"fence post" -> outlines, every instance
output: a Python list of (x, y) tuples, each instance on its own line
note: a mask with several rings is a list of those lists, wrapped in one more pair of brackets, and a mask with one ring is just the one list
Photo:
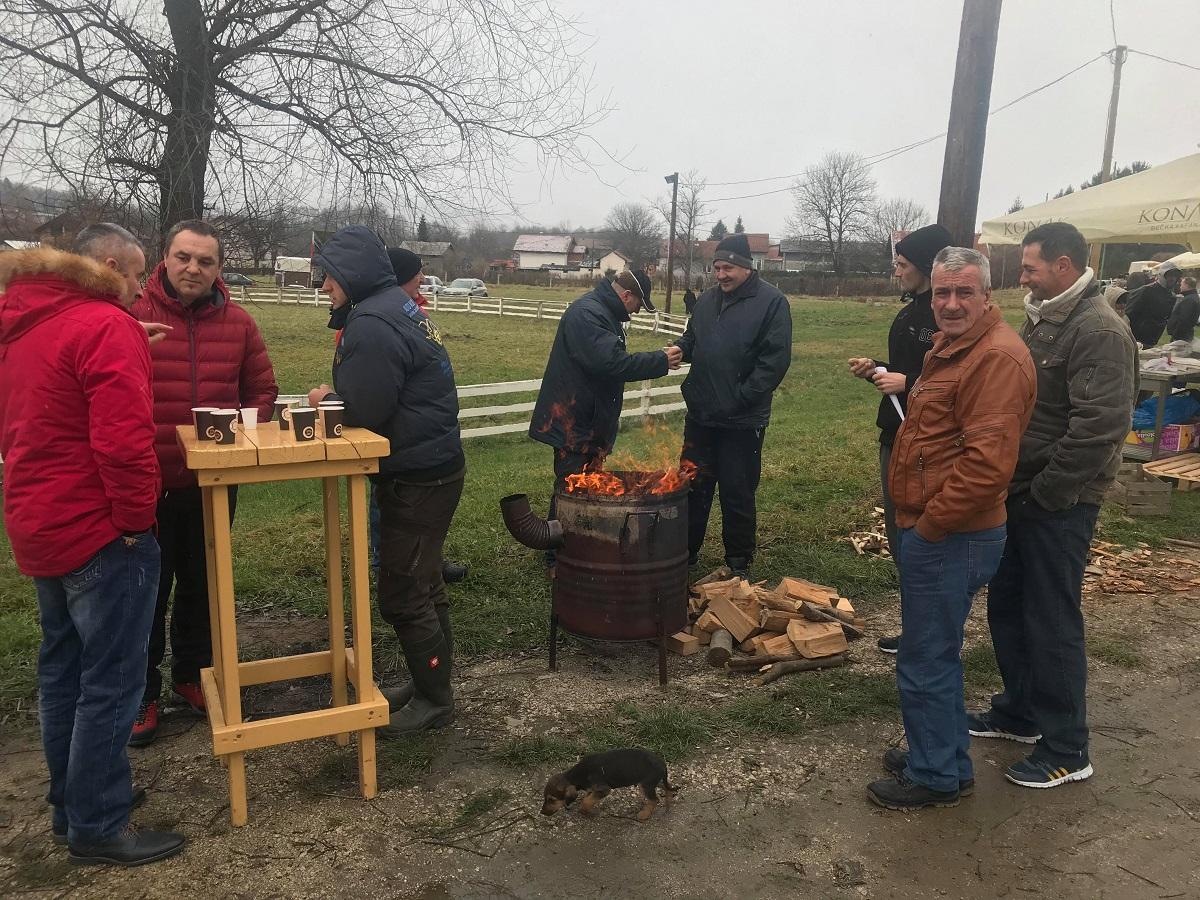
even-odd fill
[(283, 303), (283, 292), (282, 285), (277, 285), (277, 301), (281, 306)]
[(642, 391), (640, 401), (640, 408), (641, 414), (644, 420), (648, 418), (650, 414), (651, 396), (650, 392), (652, 383), (651, 380), (644, 380), (642, 383)]
[(432, 299), (432, 309), (436, 312), (438, 309), (438, 292), (434, 291)]
[(655, 310), (654, 317), (654, 321), (653, 332), (657, 334), (660, 328), (660, 312)]
[(498, 300), (498, 314), (501, 318), (503, 316), (504, 302), (504, 298), (500, 297)]
[(468, 313), (472, 312), (472, 296), (468, 293), (466, 300), (467, 311)]
[(537, 318), (539, 321), (543, 319), (543, 301), (537, 301)]

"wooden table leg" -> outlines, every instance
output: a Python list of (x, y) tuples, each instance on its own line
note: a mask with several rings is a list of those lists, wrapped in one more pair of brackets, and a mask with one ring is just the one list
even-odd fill
[(1165, 405), (1171, 391), (1171, 381), (1169, 377), (1160, 383), (1157, 396), (1154, 433), (1150, 459), (1157, 460), (1161, 444), (1165, 413)]
[[(375, 689), (372, 671), (372, 642), (368, 571), (369, 565), (367, 531), (368, 524), (367, 479), (365, 475), (349, 475), (347, 479), (352, 640), (355, 658), (355, 680), (354, 685), (357, 702), (363, 702), (372, 696)], [(358, 753), (360, 790), (364, 798), (374, 798), (377, 794), (375, 739), (374, 729), (365, 729), (358, 732)]]
[(213, 537), (213, 488), (204, 486), (201, 490), (206, 553), (206, 574), (209, 606), (210, 630), (212, 649), (212, 662), (215, 676), (218, 686), (223, 685), (223, 671), (220, 638), (220, 620), (217, 601), (218, 593), (215, 563), (215, 551)]
[[(344, 602), (342, 576), (342, 540), (340, 526), (340, 514), (338, 477), (323, 478), (325, 540), (326, 550), (326, 572), (328, 595), (328, 617), (331, 658), (332, 706), (346, 706), (348, 701), (346, 671)], [(348, 746), (350, 735), (347, 733), (335, 735), (335, 742), (340, 746)]]
[[(242, 720), (236, 627), (228, 488), (225, 484), (212, 487), (210, 505), (211, 519), (207, 526), (212, 569), (215, 577), (210, 585), (215, 583), (221, 678), (219, 685), (225, 722), (229, 724), (240, 724)], [(248, 816), (244, 753), (228, 754), (228, 767), (231, 819), (233, 826), (245, 826)]]

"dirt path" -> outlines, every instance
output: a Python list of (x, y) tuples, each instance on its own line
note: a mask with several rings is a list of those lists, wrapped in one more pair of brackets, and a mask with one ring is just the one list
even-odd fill
[[(798, 737), (763, 738), (724, 734), (671, 770), (680, 795), (644, 826), (631, 819), (638, 806), (631, 792), (614, 792), (590, 821), (573, 812), (545, 819), (538, 814), (541, 785), (558, 764), (503, 764), (494, 754), (506, 741), (574, 734), (582, 724), (610, 714), (618, 699), (651, 706), (663, 697), (652, 678), (653, 655), (642, 647), (597, 653), (572, 647), (561, 655), (562, 672), (550, 677), (539, 654), (472, 661), (460, 679), (460, 716), (450, 731), (404, 753), (381, 749), (382, 796), (370, 803), (354, 798), (353, 752), (319, 741), (250, 755), (251, 826), (230, 829), (222, 774), (202, 724), (178, 711), (167, 714), (159, 742), (134, 756), (136, 778), (149, 787), (149, 802), (136, 818), (142, 825), (179, 827), (192, 839), (185, 854), (165, 863), (133, 871), (74, 868), (50, 841), (43, 763), (31, 723), (8, 724), (0, 741), (0, 897), (263, 897), (381, 896), (430, 900), (483, 897), (985, 897), (1200, 898), (1200, 610), (1191, 595), (1089, 598), (1089, 626), (1096, 641), (1122, 642), (1135, 669), (1093, 660), (1090, 689), (1094, 779), (1044, 793), (1013, 787), (1000, 774), (1023, 750), (1007, 742), (974, 741), (977, 792), (955, 809), (904, 815), (877, 810), (865, 800), (864, 785), (879, 775), (878, 756), (901, 732), (896, 717), (809, 731)], [(672, 659), (673, 680), (665, 696), (682, 707), (711, 707), (755, 690), (691, 659)], [(248, 708), (284, 710), (311, 703), (318, 686), (248, 695)], [(320, 630), (259, 624), (260, 640), (302, 645)], [(851, 672), (888, 673), (891, 660), (859, 644)], [(969, 644), (987, 640), (980, 601), (969, 629)], [(409, 782), (393, 773), (429, 762), (429, 769)]]

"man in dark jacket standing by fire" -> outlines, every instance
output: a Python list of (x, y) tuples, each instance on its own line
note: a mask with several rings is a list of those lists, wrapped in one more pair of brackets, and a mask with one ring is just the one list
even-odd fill
[(332, 371), (334, 392), (324, 396), (344, 401), (346, 424), (374, 431), (390, 440), (390, 452), (372, 479), (380, 513), (378, 600), (381, 617), (394, 628), (404, 653), (412, 682), (410, 698), (377, 733), (384, 739), (446, 725), (453, 719), (452, 652), (449, 618), (439, 619), (437, 608), (445, 609), (441, 552), (463, 489), (466, 467), (458, 422), (458, 401), (452, 366), (439, 330), (399, 284), (383, 242), (368, 227), (353, 225), (341, 229), (328, 240), (313, 261), (326, 272), (322, 290), (330, 297), (334, 316), (345, 320), (336, 346)]
[(607, 278), (599, 280), (593, 289), (572, 303), (560, 320), (528, 432), (534, 440), (553, 446), (556, 484), (560, 484), (566, 476), (600, 464), (611, 451), (617, 437), (625, 382), (660, 377), (679, 364), (682, 355), (678, 348), (629, 354), (622, 325), (639, 309), (656, 310), (650, 299), (651, 282), (645, 273), (624, 271), (610, 282)]
[[(159, 669), (165, 654), (167, 634), (166, 617), (174, 588), (171, 619), (172, 679), (174, 692), (193, 710), (204, 713), (204, 700), (199, 681), (200, 670), (212, 664), (206, 559), (201, 496), (194, 472), (186, 468), (176, 437), (176, 426), (192, 422), (192, 407), (256, 408), (261, 422), (269, 420), (278, 391), (270, 361), (255, 320), (233, 301), (220, 276), (224, 248), (217, 230), (200, 219), (176, 224), (165, 236), (163, 259), (150, 275), (142, 296), (132, 310), (139, 320), (171, 326), (166, 338), (152, 345), (155, 446), (162, 472), (163, 494), (156, 509), (162, 560), (157, 607), (150, 639), (146, 690), (130, 742), (134, 747), (149, 744), (156, 736), (162, 680)], [(231, 513), (237, 498), (230, 490)]]
[(682, 458), (697, 467), (689, 496), (689, 549), (691, 563), (696, 562), (703, 541), (715, 491), (719, 488), (723, 522), (723, 539), (726, 563), (734, 572), (745, 574), (752, 562), (756, 540), (755, 495), (761, 472), (761, 450), (770, 415), (772, 395), (789, 369), (792, 337), (790, 310), (786, 296), (756, 273), (745, 234), (733, 234), (721, 241), (714, 255), (713, 271), (718, 284), (704, 292), (698, 299), (684, 334), (676, 343), (692, 367), (681, 388), (687, 407)]

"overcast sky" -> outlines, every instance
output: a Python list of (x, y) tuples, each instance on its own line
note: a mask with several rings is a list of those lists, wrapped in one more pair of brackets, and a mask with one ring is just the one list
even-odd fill
[[(558, 0), (563, 11), (574, 14), (586, 36), (596, 91), (607, 92), (613, 111), (597, 133), (633, 172), (611, 163), (599, 166), (600, 174), (560, 173), (547, 182), (533, 171), (513, 175), (513, 190), (531, 223), (600, 226), (610, 206), (623, 199), (649, 199), (665, 191), (662, 175), (696, 168), (712, 185), (707, 193), (714, 213), (731, 226), (740, 213), (748, 230), (782, 234), (792, 206), (788, 192), (748, 199), (720, 200), (785, 187), (790, 181), (715, 185), (800, 172), (830, 150), (875, 154), (938, 134), (946, 129), (962, 7), (960, 0), (855, 0), (839, 3), (774, 0)], [(1113, 65), (1101, 58), (1069, 78), (990, 118), (979, 208), (980, 220), (1004, 213), (1016, 196), (1030, 206), (1069, 183), (1077, 185), (1100, 168)], [(991, 103), (993, 109), (1065, 73), (1115, 45), (1108, 0), (1004, 0)], [(1139, 158), (1156, 165), (1200, 150), (1200, 73), (1132, 53), (1124, 67), (1114, 158), (1120, 164)], [(1113, 0), (1117, 39), (1132, 48), (1200, 66), (1200, 3), (1195, 0)], [(881, 195), (915, 198), (935, 216), (945, 143), (941, 139), (873, 167)]]

